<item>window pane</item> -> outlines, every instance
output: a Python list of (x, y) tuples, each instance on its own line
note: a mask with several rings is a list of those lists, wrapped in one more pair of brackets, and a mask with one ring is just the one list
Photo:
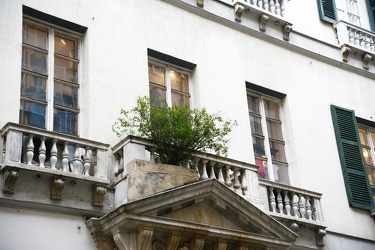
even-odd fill
[(267, 120), (267, 130), (269, 138), (279, 140), (283, 140), (282, 136), (281, 125), (280, 123), (274, 122)]
[(55, 72), (54, 78), (66, 81), (73, 83), (77, 83), (77, 76), (78, 64), (79, 63), (68, 60), (60, 58), (55, 56), (55, 64), (54, 68), (55, 70), (54, 74)]
[(47, 71), (46, 65), (47, 65), (46, 60), (47, 54), (38, 52), (32, 49), (27, 48), (23, 47), (25, 48), (22, 48), (22, 69), (28, 70), (37, 73), (41, 74), (46, 75)]
[(78, 108), (77, 98), (78, 88), (61, 83), (55, 81), (54, 86), (54, 102), (55, 104), (65, 106), (65, 107)]
[(55, 38), (55, 53), (66, 56), (71, 58), (78, 59), (78, 44), (77, 40), (76, 40), (69, 38), (64, 37), (60, 35), (56, 35)]
[(261, 119), (260, 117), (256, 117), (251, 115), (250, 116), (251, 131), (253, 134), (262, 135), (263, 135), (261, 123)]
[(24, 101), (26, 100), (21, 100), (20, 109), (20, 123), (29, 125), (41, 128), (45, 128), (45, 121), (46, 107), (45, 105), (32, 102)]
[(188, 84), (188, 75), (176, 72), (176, 71), (171, 70), (170, 72), (170, 76), (171, 88), (182, 92), (189, 93)]
[(45, 101), (46, 99), (46, 79), (41, 77), (35, 76), (29, 75), (31, 74), (22, 73), (21, 86), (21, 96), (29, 98), (37, 99), (38, 100)]
[(53, 129), (55, 132), (59, 132), (69, 134), (77, 134), (77, 114), (73, 112), (59, 109), (55, 108), (54, 111), (54, 125)]
[(22, 42), (26, 44), (34, 46), (43, 49), (47, 50), (47, 29), (43, 28), (24, 22), (23, 25), (23, 38)]
[(150, 64), (148, 67), (149, 78), (149, 82), (164, 86), (165, 86), (165, 69), (161, 67), (154, 65)]
[(248, 94), (248, 105), (249, 111), (254, 113), (258, 114), (260, 113), (259, 108), (259, 99), (258, 97), (250, 96)]
[(368, 176), (369, 182), (371, 186), (375, 186), (375, 178), (374, 167), (372, 166), (368, 166), (366, 167)]
[(360, 139), (361, 144), (364, 145), (368, 146), (367, 135), (366, 130), (361, 128), (359, 128), (358, 131)]
[(374, 132), (370, 132), (371, 137), (373, 145), (373, 147), (375, 147), (374, 142), (375, 144), (375, 133)]
[(371, 151), (370, 148), (365, 148), (367, 147), (362, 146), (362, 151), (365, 162), (368, 165), (372, 165), (373, 163), (371, 155)]
[(262, 138), (257, 137), (253, 136), (252, 139), (253, 143), (254, 155), (256, 156), (265, 158), (264, 141)]
[(283, 144), (271, 141), (269, 141), (270, 145), (270, 149), (271, 155), (272, 160), (280, 161), (282, 162), (286, 162), (284, 149), (284, 145)]
[(264, 100), (265, 111), (266, 117), (278, 120), (280, 120), (279, 113), (279, 107), (278, 103), (269, 101), (268, 100)]
[(285, 184), (289, 184), (288, 166), (287, 165), (278, 163), (279, 164), (272, 164), (274, 176), (274, 180), (278, 182), (280, 182)]
[(162, 88), (157, 87), (152, 85), (149, 86), (150, 92), (150, 96), (152, 104), (153, 104), (160, 107), (164, 106), (164, 102), (166, 98), (166, 90)]
[(258, 177), (263, 179), (267, 179), (267, 180), (269, 179), (268, 172), (266, 164), (266, 161), (259, 159), (256, 158), (255, 161), (255, 165), (258, 166), (258, 171), (257, 169), (258, 175)]
[(172, 92), (172, 96), (171, 94), (172, 100), (172, 105), (174, 105), (178, 106), (183, 107), (187, 105), (189, 106), (189, 96), (183, 95), (178, 93)]

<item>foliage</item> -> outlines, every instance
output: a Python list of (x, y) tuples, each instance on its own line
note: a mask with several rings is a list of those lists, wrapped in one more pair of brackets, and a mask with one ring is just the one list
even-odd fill
[(129, 111), (121, 109), (121, 116), (113, 125), (113, 130), (118, 136), (129, 135), (136, 135), (150, 139), (155, 143), (157, 147), (156, 152), (159, 156), (161, 163), (168, 164), (177, 165), (190, 157), (193, 151), (212, 151), (219, 155), (226, 155), (228, 150), (227, 144), (228, 140), (226, 137), (237, 123), (236, 121), (226, 121), (218, 114), (208, 114), (206, 109), (191, 109), (187, 106), (183, 107), (175, 106), (170, 107), (164, 102), (163, 107), (155, 106), (148, 97), (138, 97), (137, 102), (137, 106)]

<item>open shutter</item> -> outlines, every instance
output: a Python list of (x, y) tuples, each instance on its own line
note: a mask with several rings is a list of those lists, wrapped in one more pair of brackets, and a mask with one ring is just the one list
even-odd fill
[(317, 0), (320, 18), (320, 19), (324, 21), (332, 24), (336, 22), (337, 20), (337, 13), (336, 9), (335, 0)]
[(353, 110), (349, 110), (332, 105), (331, 106), (331, 111), (335, 132), (342, 170), (346, 188), (349, 204), (350, 206), (363, 209), (370, 210), (373, 208), (373, 202), (372, 195), (366, 172), (364, 160), (363, 159), (361, 147), (355, 115)]
[(375, 31), (375, 0), (367, 0), (367, 6), (369, 18), (370, 23), (371, 27), (371, 30), (374, 31)]

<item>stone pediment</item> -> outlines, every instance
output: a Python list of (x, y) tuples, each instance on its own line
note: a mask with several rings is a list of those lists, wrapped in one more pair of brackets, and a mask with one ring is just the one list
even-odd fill
[[(129, 232), (137, 232), (141, 235), (150, 235), (150, 243), (157, 239), (167, 239), (174, 235), (178, 235), (178, 242), (190, 242), (194, 239), (202, 239), (205, 245), (222, 241), (231, 246), (237, 246), (245, 244), (262, 248), (271, 246), (280, 249), (286, 249), (295, 241), (297, 235), (268, 215), (216, 180), (208, 180), (187, 185), (162, 192), (155, 195), (125, 204), (100, 219), (90, 219), (87, 223), (95, 237), (111, 237), (116, 233), (116, 243), (130, 240)], [(148, 233), (141, 234), (145, 229)]]

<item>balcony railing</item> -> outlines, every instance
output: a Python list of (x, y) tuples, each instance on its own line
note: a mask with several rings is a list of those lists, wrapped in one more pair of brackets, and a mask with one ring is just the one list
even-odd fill
[[(197, 169), (200, 180), (206, 180), (204, 179), (214, 178), (239, 194), (244, 196), (248, 196), (248, 176), (256, 176), (257, 167), (254, 165), (239, 161), (207, 153), (195, 152), (191, 155), (194, 160), (183, 163), (184, 167)], [(157, 161), (157, 156), (155, 153), (156, 147), (150, 140), (133, 136), (129, 136), (112, 148), (115, 156), (115, 175), (121, 177), (127, 175), (127, 170), (126, 165), (135, 159), (146, 160), (153, 162)]]
[(2, 153), (2, 160), (0, 170), (4, 172), (4, 186), (3, 193), (14, 193), (14, 185), (21, 171), (32, 171), (41, 174), (51, 176), (51, 199), (59, 200), (62, 187), (64, 186), (64, 178), (83, 181), (94, 184), (94, 206), (101, 206), (101, 199), (106, 191), (106, 186), (111, 182), (107, 178), (106, 151), (107, 152), (109, 145), (77, 137), (17, 124), (9, 123), (2, 128), (1, 133), (3, 138)]
[(352, 24), (348, 23), (344, 21), (339, 21), (333, 26), (336, 31), (339, 46), (341, 47), (342, 59), (345, 63), (348, 61), (348, 55), (352, 52), (355, 54), (361, 53), (359, 54), (362, 56), (363, 66), (364, 69), (369, 69), (368, 64), (371, 60), (375, 53), (375, 34)]

